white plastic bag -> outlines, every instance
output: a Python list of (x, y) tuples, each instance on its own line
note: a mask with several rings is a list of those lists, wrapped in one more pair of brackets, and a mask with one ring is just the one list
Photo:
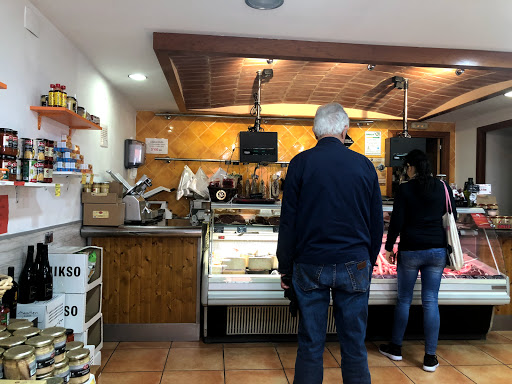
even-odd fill
[(445, 190), (445, 194), (446, 208), (447, 212), (443, 216), (443, 225), (446, 231), (447, 237), (448, 249), (447, 247), (448, 257), (446, 268), (451, 269), (457, 271), (461, 269), (464, 265), (464, 261), (463, 252), (461, 246), (457, 227), (455, 219), (453, 213), (452, 209), (451, 202), (448, 191), (445, 184), (443, 183)]
[(200, 166), (198, 170), (196, 173), (194, 178), (190, 184), (189, 189), (200, 196), (205, 199), (209, 198), (208, 184), (209, 180), (205, 173)]
[(220, 187), (222, 186), (222, 182), (227, 174), (227, 172), (220, 167), (219, 168), (210, 178), (209, 181), (210, 184), (215, 184), (215, 182), (218, 182), (218, 186)]
[(182, 196), (189, 197), (194, 195), (190, 189), (190, 186), (193, 181), (195, 178), (195, 176), (191, 169), (186, 165), (185, 165), (182, 173), (177, 191), (176, 197), (178, 201)]

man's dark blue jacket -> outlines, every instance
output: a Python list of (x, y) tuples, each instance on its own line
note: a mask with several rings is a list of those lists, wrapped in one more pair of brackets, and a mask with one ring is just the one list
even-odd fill
[(364, 156), (346, 148), (341, 141), (333, 137), (325, 137), (320, 140), (314, 148), (305, 151), (294, 157), (290, 163), (286, 176), (281, 213), (277, 254), (279, 262), (279, 273), (288, 274), (292, 272), (293, 262), (312, 264), (334, 264), (352, 261), (368, 260), (374, 265), (382, 244), (383, 225), (382, 200), (377, 175), (373, 164)]

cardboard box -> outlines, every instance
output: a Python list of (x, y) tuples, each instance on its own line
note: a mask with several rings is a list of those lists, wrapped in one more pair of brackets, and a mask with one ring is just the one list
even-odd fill
[(109, 192), (117, 194), (118, 198), (120, 198), (122, 199), (124, 191), (124, 187), (121, 183), (114, 181), (113, 181), (109, 183)]
[(41, 329), (57, 326), (64, 327), (64, 316), (65, 296), (62, 294), (54, 294), (54, 296), (51, 300), (45, 301), (38, 301), (28, 304), (17, 304), (17, 318), (30, 317), (38, 317), (38, 327)]
[(110, 204), (83, 204), (83, 225), (102, 226), (118, 226), (124, 224), (125, 214), (125, 203), (114, 203)]
[(65, 327), (70, 328), (79, 333), (83, 332), (91, 326), (101, 316), (102, 300), (102, 285), (100, 284), (83, 294), (65, 294), (65, 307), (64, 311), (65, 319)]
[[(103, 263), (103, 251), (102, 247), (88, 246), (86, 247), (63, 247), (55, 249), (50, 249), (49, 256), (49, 262), (52, 268), (53, 276), (53, 284), (54, 292), (61, 293), (86, 293), (102, 282)], [(94, 268), (94, 273), (89, 277), (90, 272), (88, 258), (91, 251), (96, 252), (96, 262)]]
[(82, 192), (82, 203), (87, 204), (101, 204), (120, 203), (121, 200), (116, 193), (102, 193), (86, 192)]
[(95, 345), (95, 354), (103, 348), (103, 320), (102, 315), (87, 329), (83, 332), (79, 333), (74, 332), (74, 339), (77, 341), (82, 341), (86, 345)]

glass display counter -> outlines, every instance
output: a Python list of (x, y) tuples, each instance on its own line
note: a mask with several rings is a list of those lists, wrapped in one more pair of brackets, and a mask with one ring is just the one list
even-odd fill
[[(252, 325), (254, 332), (270, 333), (293, 332), (294, 324), (282, 331), (274, 322), (293, 321), (287, 314), (288, 300), (284, 298), (280, 283), (276, 253), (279, 223), (280, 205), (219, 204), (211, 203), (211, 219), (203, 228), (204, 245), (203, 256), (202, 303), (205, 309), (205, 319), (208, 312), (221, 313), (222, 320), (228, 323), (227, 329), (229, 334), (229, 322), (240, 323), (244, 319), (254, 319), (260, 317), (260, 322), (273, 323), (259, 327)], [(508, 304), (510, 300), (509, 279), (506, 274), (503, 256), (496, 233), (487, 220), (481, 208), (459, 208), (457, 224), (465, 261), (464, 267), (460, 271), (444, 270), (439, 296), (439, 305), (448, 307), (455, 306), (460, 309), (466, 306), (477, 306), (486, 307), (485, 322), (490, 320), (488, 309), (496, 305)], [(383, 206), (385, 229), (381, 251), (373, 271), (369, 302), (372, 307), (391, 307), (395, 304), (397, 291), (396, 266), (388, 263), (385, 259), (384, 245), (390, 218), (392, 214), (392, 206)], [(413, 304), (421, 304), (421, 283), (419, 277), (413, 294)], [(250, 333), (246, 326), (237, 331)], [(328, 332), (334, 332), (331, 319)], [(204, 332), (206, 336), (208, 324), (206, 320)], [(399, 238), (394, 248), (398, 248)]]

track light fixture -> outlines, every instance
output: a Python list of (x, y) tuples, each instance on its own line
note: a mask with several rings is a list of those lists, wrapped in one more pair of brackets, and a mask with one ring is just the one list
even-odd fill
[(456, 68), (455, 74), (458, 76), (462, 75), (465, 71), (464, 69), (458, 68), (457, 70)]
[(274, 61), (274, 59), (267, 59), (267, 64), (272, 64)]
[(371, 64), (368, 64), (367, 67), (368, 71), (373, 71), (375, 69), (375, 65)]

